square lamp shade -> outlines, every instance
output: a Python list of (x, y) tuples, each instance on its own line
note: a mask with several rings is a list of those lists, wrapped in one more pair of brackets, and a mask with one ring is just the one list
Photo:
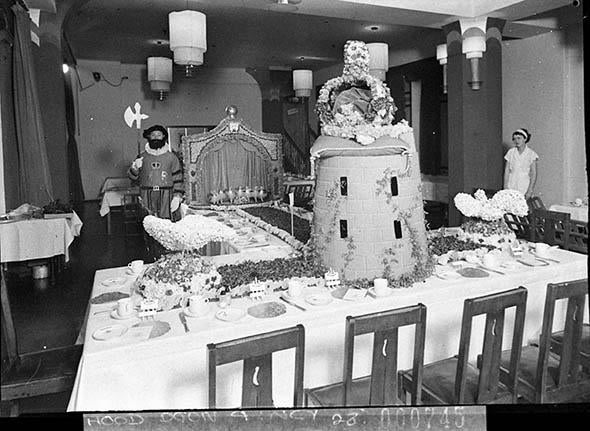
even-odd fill
[(169, 30), (170, 48), (174, 53), (174, 63), (187, 66), (198, 66), (203, 64), (203, 54), (207, 51), (206, 34), (206, 15), (200, 12), (188, 10), (177, 12), (171, 12), (169, 15)]
[(386, 77), (386, 73), (389, 67), (388, 46), (386, 43), (369, 43), (366, 45), (369, 51), (369, 74), (374, 77), (382, 81), (384, 81)]
[(171, 59), (164, 57), (148, 57), (147, 62), (148, 78), (151, 90), (161, 92), (161, 91), (168, 92), (170, 89), (170, 85), (172, 81), (172, 76), (173, 68)]
[(313, 74), (311, 70), (293, 70), (293, 86), (295, 93), (297, 97), (310, 97), (313, 86)]

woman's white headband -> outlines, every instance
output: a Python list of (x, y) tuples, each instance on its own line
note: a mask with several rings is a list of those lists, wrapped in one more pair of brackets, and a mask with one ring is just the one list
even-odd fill
[(528, 134), (525, 130), (521, 129), (517, 129), (513, 134), (515, 134), (517, 133), (522, 135), (526, 138), (524, 139), (528, 139)]

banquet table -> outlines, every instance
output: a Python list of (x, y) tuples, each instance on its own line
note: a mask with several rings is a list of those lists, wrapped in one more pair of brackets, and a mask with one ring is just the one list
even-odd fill
[(566, 213), (570, 214), (572, 220), (576, 220), (588, 223), (588, 209), (589, 211), (588, 205), (577, 206), (570, 204), (555, 204), (550, 206), (549, 210), (554, 211)]
[(107, 234), (111, 235), (111, 207), (119, 207), (123, 205), (123, 199), (126, 193), (127, 194), (139, 195), (139, 187), (133, 186), (129, 178), (121, 177), (110, 177), (105, 179), (100, 192), (101, 201), (99, 213), (101, 217), (107, 216)]
[(58, 218), (30, 219), (5, 223), (0, 224), (0, 262), (5, 263), (47, 258), (59, 255), (65, 255), (65, 262), (69, 261), (69, 247), (76, 237), (80, 235), (83, 223), (74, 211), (71, 218), (62, 217)]
[[(286, 304), (286, 313), (274, 318), (256, 318), (248, 314), (238, 321), (228, 322), (216, 319), (217, 304), (209, 303), (209, 313), (205, 317), (187, 319), (190, 332), (185, 332), (177, 309), (157, 313), (157, 320), (169, 323), (170, 331), (156, 338), (139, 340), (127, 335), (108, 341), (96, 341), (92, 334), (106, 325), (120, 323), (128, 327), (140, 321), (136, 317), (126, 320), (115, 320), (108, 315), (115, 303), (90, 304), (84, 326), (84, 347), (68, 409), (74, 411), (198, 409), (208, 407), (207, 390), (207, 344), (230, 340), (302, 324), (305, 328), (305, 352), (304, 387), (314, 387), (341, 381), (344, 351), (345, 318), (349, 315), (360, 315), (422, 303), (428, 307), (424, 364), (455, 355), (458, 351), (463, 303), (465, 299), (523, 286), (528, 290), (523, 342), (537, 340), (540, 333), (547, 283), (587, 278), (587, 256), (564, 250), (551, 250), (551, 258), (560, 261), (546, 266), (529, 267), (519, 264), (510, 269), (502, 269), (503, 275), (491, 272), (485, 278), (465, 278), (445, 279), (433, 276), (406, 289), (395, 289), (390, 296), (377, 298), (366, 296), (353, 302), (335, 298), (325, 306), (311, 305), (302, 299), (296, 301), (306, 312)], [(294, 353), (293, 349), (273, 354), (273, 392), (275, 407), (292, 407)], [(234, 408), (240, 405), (242, 366), (240, 362), (219, 367), (217, 381), (217, 408)], [(102, 283), (112, 277), (125, 277), (126, 268), (110, 268), (96, 272), (91, 297), (113, 290), (129, 293), (134, 281), (129, 275), (116, 289)], [(353, 378), (371, 373), (372, 335), (363, 335), (356, 339)], [(413, 327), (400, 329), (399, 339), (400, 347), (398, 359), (398, 369), (410, 369), (412, 364)], [(480, 316), (474, 320), (470, 357), (473, 361), (481, 350), (485, 320)], [(565, 304), (558, 303), (554, 323), (556, 329), (564, 326)], [(255, 304), (250, 298), (235, 298), (230, 306), (245, 309)], [(508, 310), (504, 334), (513, 329), (513, 310)], [(305, 287), (306, 294), (316, 292), (323, 287)], [(511, 337), (504, 336), (504, 348), (510, 348)], [(275, 292), (264, 301), (276, 301), (279, 293)]]

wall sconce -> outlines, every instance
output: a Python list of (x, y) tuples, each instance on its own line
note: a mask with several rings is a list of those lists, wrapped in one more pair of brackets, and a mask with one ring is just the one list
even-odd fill
[(384, 43), (368, 43), (366, 45), (369, 51), (369, 74), (374, 77), (384, 82), (386, 78), (386, 73), (389, 67), (388, 44)]
[(202, 12), (188, 10), (177, 12), (171, 12), (169, 15), (169, 30), (170, 48), (174, 53), (174, 63), (185, 66), (185, 73), (187, 77), (191, 77), (193, 68), (203, 64), (203, 54), (207, 51), (206, 34), (206, 17)]
[(447, 49), (447, 44), (438, 44), (436, 51), (436, 57), (439, 62), (443, 68), (443, 93), (447, 95), (447, 62), (448, 58)]
[(294, 87), (296, 97), (310, 97), (313, 86), (313, 74), (311, 70), (293, 70), (293, 89)]
[(171, 59), (164, 57), (148, 57), (147, 64), (148, 82), (149, 80), (151, 90), (155, 92), (159, 92), (159, 100), (161, 101), (165, 99), (166, 95), (170, 90), (170, 86), (172, 82), (172, 74), (173, 68)]
[(462, 42), (462, 53), (466, 55), (466, 58), (470, 60), (471, 66), (471, 81), (468, 82), (473, 90), (480, 90), (482, 82), (479, 75), (479, 59), (483, 57), (483, 54), (486, 50), (486, 24), (487, 18), (483, 18), (479, 18), (460, 20), (463, 41)]

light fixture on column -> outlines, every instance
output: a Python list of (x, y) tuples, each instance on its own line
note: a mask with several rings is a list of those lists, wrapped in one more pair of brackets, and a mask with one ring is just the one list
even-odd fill
[(462, 52), (471, 63), (471, 80), (469, 83), (473, 91), (474, 90), (480, 90), (482, 82), (479, 73), (479, 61), (486, 49), (486, 24), (487, 18), (482, 18), (460, 20), (462, 35)]
[(172, 74), (173, 68), (171, 59), (164, 57), (148, 57), (147, 62), (148, 82), (149, 80), (151, 90), (159, 93), (159, 100), (163, 100), (166, 98), (166, 94), (170, 91), (170, 86), (172, 82)]
[(192, 72), (195, 66), (203, 65), (203, 54), (207, 51), (206, 34), (206, 17), (202, 12), (188, 10), (177, 12), (171, 12), (169, 15), (169, 30), (170, 48), (174, 53), (174, 63), (185, 66), (185, 72), (187, 77), (192, 76)]
[(447, 61), (448, 57), (446, 44), (438, 44), (436, 52), (436, 57), (439, 62), (443, 67), (443, 93), (446, 94), (447, 92)]
[(369, 74), (374, 77), (382, 81), (385, 81), (387, 71), (389, 67), (388, 45), (385, 43), (368, 43), (366, 45), (369, 51)]
[(296, 97), (310, 97), (313, 86), (313, 74), (311, 70), (293, 70), (293, 85), (295, 92)]

